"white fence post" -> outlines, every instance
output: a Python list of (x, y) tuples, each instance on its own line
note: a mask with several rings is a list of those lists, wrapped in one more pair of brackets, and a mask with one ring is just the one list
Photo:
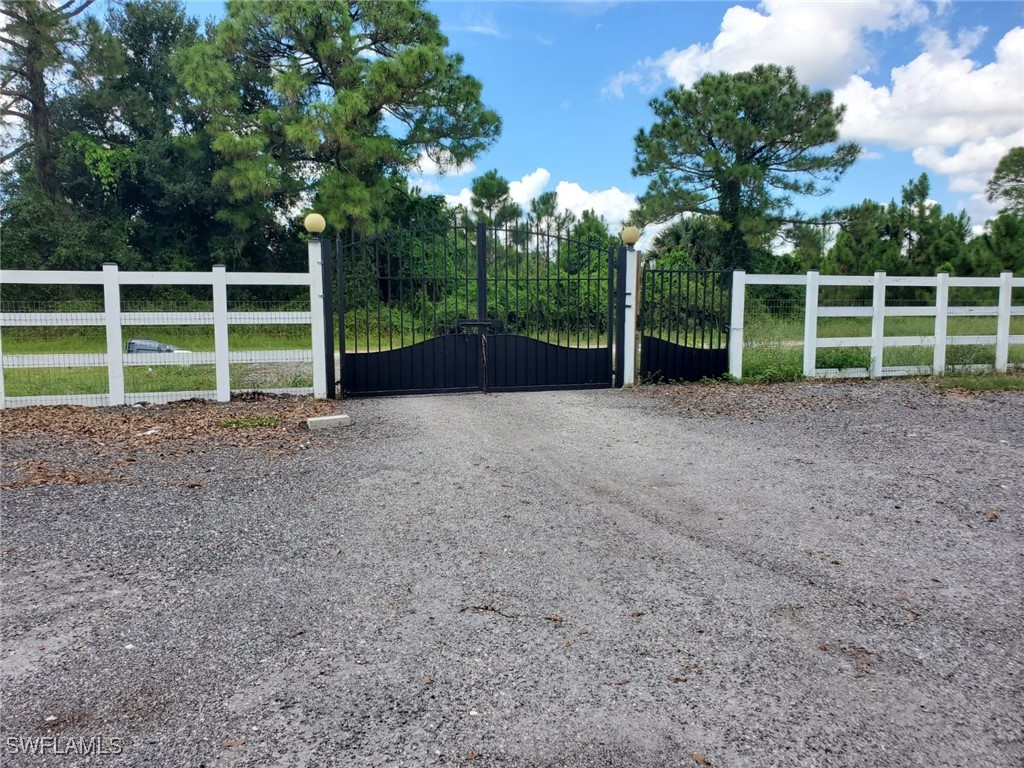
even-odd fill
[(639, 309), (637, 282), (639, 274), (639, 253), (631, 244), (627, 247), (626, 260), (626, 308), (624, 338), (625, 361), (624, 365), (623, 386), (635, 385), (636, 376), (637, 334), (637, 316)]
[(995, 370), (999, 372), (1006, 372), (1008, 367), (1009, 339), (1010, 334), (1011, 300), (1013, 273), (1005, 270), (1000, 276), (998, 307)]
[(730, 319), (728, 343), (729, 347), (729, 375), (736, 379), (742, 379), (743, 341), (743, 328), (745, 313), (745, 270), (734, 270), (732, 278)]
[(936, 311), (934, 328), (933, 375), (942, 375), (946, 368), (946, 348), (947, 342), (949, 274), (943, 271), (937, 275), (936, 300)]
[(103, 263), (104, 306), (106, 333), (109, 405), (125, 405), (125, 386), (124, 375), (119, 276), (117, 264), (112, 263)]
[(870, 377), (881, 377), (882, 373), (884, 353), (884, 333), (886, 290), (886, 272), (877, 270), (874, 274), (872, 304), (871, 355)]
[(805, 322), (803, 348), (803, 376), (808, 377), (813, 377), (816, 370), (816, 351), (818, 310), (819, 272), (812, 270), (807, 273), (805, 308)]
[(325, 340), (325, 320), (322, 287), (322, 244), (319, 234), (312, 234), (308, 243), (309, 283), (311, 316), (313, 379), (314, 398), (325, 399), (327, 394), (326, 362), (324, 358)]
[(3, 364), (2, 357), (3, 356), (2, 349), (2, 326), (0, 326), (0, 410), (4, 409), (6, 405)]
[(226, 265), (214, 265), (212, 269), (213, 275), (212, 289), (213, 301), (216, 384), (217, 402), (227, 402), (231, 400), (229, 349), (228, 314), (226, 270)]

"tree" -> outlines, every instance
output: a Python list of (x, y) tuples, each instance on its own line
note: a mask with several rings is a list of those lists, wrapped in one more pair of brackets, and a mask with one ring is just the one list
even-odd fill
[(618, 240), (610, 235), (605, 220), (589, 209), (583, 211), (579, 219), (566, 234), (567, 238), (560, 243), (559, 265), (562, 270), (569, 274), (600, 272), (607, 269), (607, 255), (609, 246), (617, 244)]
[(1005, 205), (1004, 211), (1024, 215), (1024, 147), (1014, 147), (1000, 160), (986, 188), (988, 201), (993, 202), (1002, 201)]
[(437, 17), (425, 11), (417, 0), (368, 1), (304, 0), (270, 0), (258, 3), (229, 0), (225, 19), (212, 30), (210, 37), (178, 54), (176, 65), (190, 91), (209, 112), (213, 146), (228, 162), (214, 180), (228, 188), (237, 206), (232, 219), (237, 226), (245, 226), (253, 209), (269, 205), (282, 213), (304, 203), (311, 192), (314, 203), (333, 226), (372, 230), (386, 219), (390, 199), (403, 174), (414, 167), (422, 151), (436, 161), (456, 165), (468, 161), (492, 144), (500, 132), (500, 118), (480, 101), (481, 83), (462, 71), (463, 58), (446, 52), (447, 39), (441, 34)]
[[(1005, 212), (987, 222), (983, 233), (969, 242), (967, 252), (967, 264), (958, 266), (956, 274), (965, 274), (993, 276), (1003, 271), (1011, 271), (1020, 277), (1024, 272), (1024, 215), (1009, 212)], [(963, 271), (968, 264), (971, 272)]]
[(722, 257), (722, 232), (708, 216), (693, 216), (681, 218), (664, 229), (655, 236), (648, 257), (657, 261), (659, 268), (704, 269), (719, 269)]
[(644, 223), (666, 221), (684, 212), (710, 215), (722, 222), (725, 266), (750, 268), (756, 249), (771, 239), (792, 203), (791, 195), (823, 195), (856, 159), (861, 149), (854, 143), (836, 144), (845, 106), (834, 105), (831, 91), (812, 92), (799, 83), (792, 68), (782, 69), (773, 65), (757, 65), (750, 72), (706, 74), (690, 88), (678, 87), (651, 102), (657, 120), (653, 126), (636, 134), (633, 174), (652, 178), (640, 201), (639, 217)]
[(552, 231), (559, 232), (572, 226), (575, 222), (575, 215), (570, 211), (559, 212), (558, 208), (557, 191), (549, 191), (542, 194), (530, 201), (529, 224), (538, 231)]
[(501, 176), (495, 168), (473, 179), (471, 186), (471, 204), (473, 211), (490, 225), (494, 224), (496, 215), (503, 206), (511, 202), (509, 194), (510, 190), (508, 181)]
[(0, 38), (4, 54), (0, 61), (0, 120), (6, 122), (11, 118), (25, 124), (25, 141), (15, 141), (12, 149), (3, 148), (0, 164), (31, 148), (36, 181), (43, 195), (52, 202), (58, 198), (60, 191), (57, 178), (56, 155), (51, 130), (50, 102), (52, 95), (47, 83), (47, 76), (69, 64), (68, 47), (80, 38), (81, 28), (74, 21), (94, 0), (70, 0), (52, 3), (41, 0), (4, 0), (0, 5), (0, 13), (6, 20)]

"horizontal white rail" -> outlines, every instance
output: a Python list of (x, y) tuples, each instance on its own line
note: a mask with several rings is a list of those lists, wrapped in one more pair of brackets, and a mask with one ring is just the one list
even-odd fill
[[(102, 367), (108, 364), (107, 354), (103, 353), (85, 354), (3, 355), (2, 360), (3, 368), (53, 368)], [(214, 352), (173, 353), (126, 353), (121, 356), (123, 366), (183, 366), (216, 364), (218, 355)], [(236, 364), (312, 362), (313, 358), (312, 350), (262, 350), (258, 351), (237, 351), (228, 353), (228, 362)]]
[[(0, 325), (9, 327), (105, 326), (107, 316), (103, 313), (47, 312), (43, 313), (21, 312), (0, 313)], [(162, 326), (166, 325), (189, 326), (215, 325), (215, 314), (211, 312), (121, 312), (120, 317), (121, 326)], [(228, 325), (308, 325), (313, 315), (307, 311), (281, 312), (246, 312), (227, 312)]]
[[(0, 270), (0, 285), (102, 285), (104, 312), (0, 312), (0, 328), (53, 327), (104, 327), (106, 339), (105, 351), (91, 354), (83, 353), (4, 355), (0, 352), (0, 407), (59, 404), (112, 405), (140, 402), (164, 402), (193, 397), (230, 400), (230, 365), (313, 363), (313, 386), (309, 388), (276, 388), (262, 391), (327, 396), (326, 364), (322, 357), (324, 330), (321, 279), (322, 270), (320, 242), (310, 242), (307, 273), (229, 273), (219, 264), (209, 272), (122, 272), (113, 264), (105, 264), (102, 271), (74, 271)], [(109, 392), (105, 394), (78, 395), (64, 394), (5, 397), (3, 370), (8, 369), (106, 367)], [(213, 311), (121, 312), (120, 285), (210, 285)], [(143, 393), (125, 393), (125, 368), (143, 366), (186, 366), (206, 365), (215, 367), (216, 390)], [(130, 329), (162, 326), (212, 326), (214, 330), (214, 351), (162, 353), (124, 353), (125, 335)], [(308, 289), (309, 311), (227, 311), (227, 286), (294, 286)], [(311, 343), (309, 348), (284, 350), (229, 350), (230, 325), (309, 325)]]
[[(0, 284), (71, 285), (92, 284), (101, 286), (104, 282), (103, 273), (94, 271), (42, 270), (0, 270)], [(213, 285), (214, 279), (212, 272), (145, 272), (118, 271), (117, 283), (121, 285)], [(271, 286), (294, 286), (309, 287), (309, 273), (226, 273), (226, 285)]]
[[(902, 375), (924, 373), (941, 374), (948, 370), (967, 371), (991, 370), (1004, 371), (1024, 366), (1009, 362), (1010, 345), (1024, 345), (1024, 334), (1010, 334), (1012, 318), (1024, 316), (1024, 306), (1013, 306), (1013, 289), (1024, 288), (1024, 279), (1005, 271), (998, 277), (951, 277), (944, 273), (934, 276), (888, 276), (882, 271), (870, 276), (821, 275), (813, 271), (803, 275), (750, 275), (738, 270), (733, 275), (732, 305), (730, 331), (729, 374), (742, 378), (745, 296), (748, 285), (805, 285), (803, 341), (784, 342), (783, 346), (802, 346), (804, 376), (812, 377), (848, 377)], [(869, 368), (817, 368), (817, 350), (830, 348), (866, 348), (870, 350), (871, 364)], [(821, 287), (871, 287), (871, 306), (819, 306)], [(870, 318), (870, 334), (862, 336), (819, 337), (819, 321), (823, 318)], [(994, 365), (946, 365), (947, 346), (995, 346)], [(900, 347), (932, 347), (932, 366), (887, 366), (882, 363), (885, 349)], [(932, 306), (887, 306), (886, 291), (889, 287), (935, 288)], [(916, 317), (933, 319), (934, 333), (902, 336), (885, 336), (886, 318)], [(980, 306), (949, 306), (950, 288), (994, 289)], [(995, 318), (995, 334), (965, 334), (962, 322), (953, 327), (960, 335), (949, 335), (949, 319), (972, 318)], [(983, 322), (978, 330), (990, 330), (991, 326)]]

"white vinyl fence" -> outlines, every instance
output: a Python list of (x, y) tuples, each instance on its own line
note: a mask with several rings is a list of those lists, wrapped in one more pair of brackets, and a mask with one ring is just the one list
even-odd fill
[[(223, 265), (214, 266), (211, 272), (122, 272), (113, 264), (105, 264), (101, 272), (79, 271), (0, 270), (0, 286), (19, 284), (50, 285), (95, 285), (103, 287), (103, 312), (0, 312), (0, 407), (68, 404), (102, 406), (201, 398), (225, 402), (231, 400), (231, 364), (312, 364), (313, 387), (259, 388), (266, 392), (304, 394), (325, 398), (327, 389), (323, 351), (324, 313), (322, 301), (320, 251), (318, 243), (310, 249), (310, 270), (305, 273), (229, 273)], [(2, 328), (59, 326), (97, 326), (105, 328), (106, 354), (3, 354)], [(51, 394), (27, 396), (5, 396), (4, 371), (29, 368), (87, 368), (91, 366), (105, 367), (108, 392), (104, 394)], [(212, 312), (122, 312), (121, 285), (209, 285), (212, 290)], [(214, 348), (213, 352), (128, 353), (122, 328), (137, 326), (193, 326), (197, 325), (214, 326)], [(125, 368), (135, 366), (215, 366), (215, 390), (125, 392)], [(310, 310), (282, 312), (229, 312), (228, 286), (297, 286), (309, 289)], [(310, 327), (312, 343), (301, 349), (229, 350), (229, 325), (294, 325), (298, 324)]]
[[(870, 276), (827, 276), (812, 270), (805, 275), (748, 274), (737, 270), (733, 276), (729, 349), (729, 373), (742, 379), (747, 287), (752, 286), (806, 286), (804, 310), (803, 373), (805, 377), (869, 377), (943, 374), (952, 369), (976, 372), (993, 369), (1000, 372), (1022, 367), (1009, 362), (1010, 345), (1024, 345), (1024, 334), (1011, 335), (1011, 318), (1024, 316), (1024, 306), (1013, 306), (1013, 290), (1024, 288), (1024, 278), (1016, 278), (1009, 272), (986, 278), (951, 277), (946, 272), (933, 277), (888, 276), (884, 271)], [(870, 350), (870, 366), (861, 368), (817, 368), (817, 351), (830, 348), (866, 348)], [(820, 288), (845, 287), (871, 288), (871, 306), (819, 306)], [(995, 349), (994, 365), (947, 365), (947, 348), (958, 345), (993, 345)], [(870, 318), (870, 335), (838, 337), (819, 335), (819, 321), (827, 318)], [(926, 335), (890, 336), (885, 335), (885, 319), (893, 317), (917, 317), (934, 318), (932, 332)], [(931, 365), (883, 365), (885, 349), (895, 347), (931, 347)], [(934, 304), (921, 306), (890, 306), (886, 302), (888, 288), (934, 288)], [(996, 334), (991, 335), (948, 335), (949, 319), (962, 317), (994, 317)], [(994, 301), (990, 305), (950, 306), (950, 288), (988, 289)]]

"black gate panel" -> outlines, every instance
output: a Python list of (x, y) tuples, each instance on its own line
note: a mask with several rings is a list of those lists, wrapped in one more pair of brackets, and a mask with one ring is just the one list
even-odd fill
[(728, 370), (728, 350), (697, 348), (684, 346), (648, 336), (641, 336), (641, 358), (640, 367), (641, 375), (649, 380), (684, 381), (696, 382), (706, 378), (717, 378), (723, 376)]
[(369, 352), (347, 353), (343, 355), (342, 370), (343, 391), (350, 394), (362, 393), (380, 395), (411, 394), (434, 392), (480, 391), (481, 386), (480, 337), (475, 335), (445, 335), (392, 350)]
[(723, 377), (728, 371), (728, 327), (730, 316), (729, 288), (731, 284), (731, 271), (661, 269), (646, 269), (643, 278), (639, 324), (640, 336), (640, 378), (649, 381), (698, 381), (702, 379)]
[(601, 388), (610, 386), (611, 351), (609, 347), (586, 348), (562, 346), (519, 335), (486, 335), (487, 389), (495, 391)]
[(618, 262), (608, 242), (556, 231), (536, 232), (516, 224), (499, 229), (479, 224), (454, 223), (427, 231), (399, 230), (362, 240), (337, 238), (334, 248), (324, 247), (325, 258), (333, 255), (334, 264), (325, 270), (325, 299), (332, 291), (337, 298), (337, 321), (341, 368), (338, 380), (346, 396), (441, 392), (611, 387), (614, 380), (612, 348), (623, 322), (616, 308)]

